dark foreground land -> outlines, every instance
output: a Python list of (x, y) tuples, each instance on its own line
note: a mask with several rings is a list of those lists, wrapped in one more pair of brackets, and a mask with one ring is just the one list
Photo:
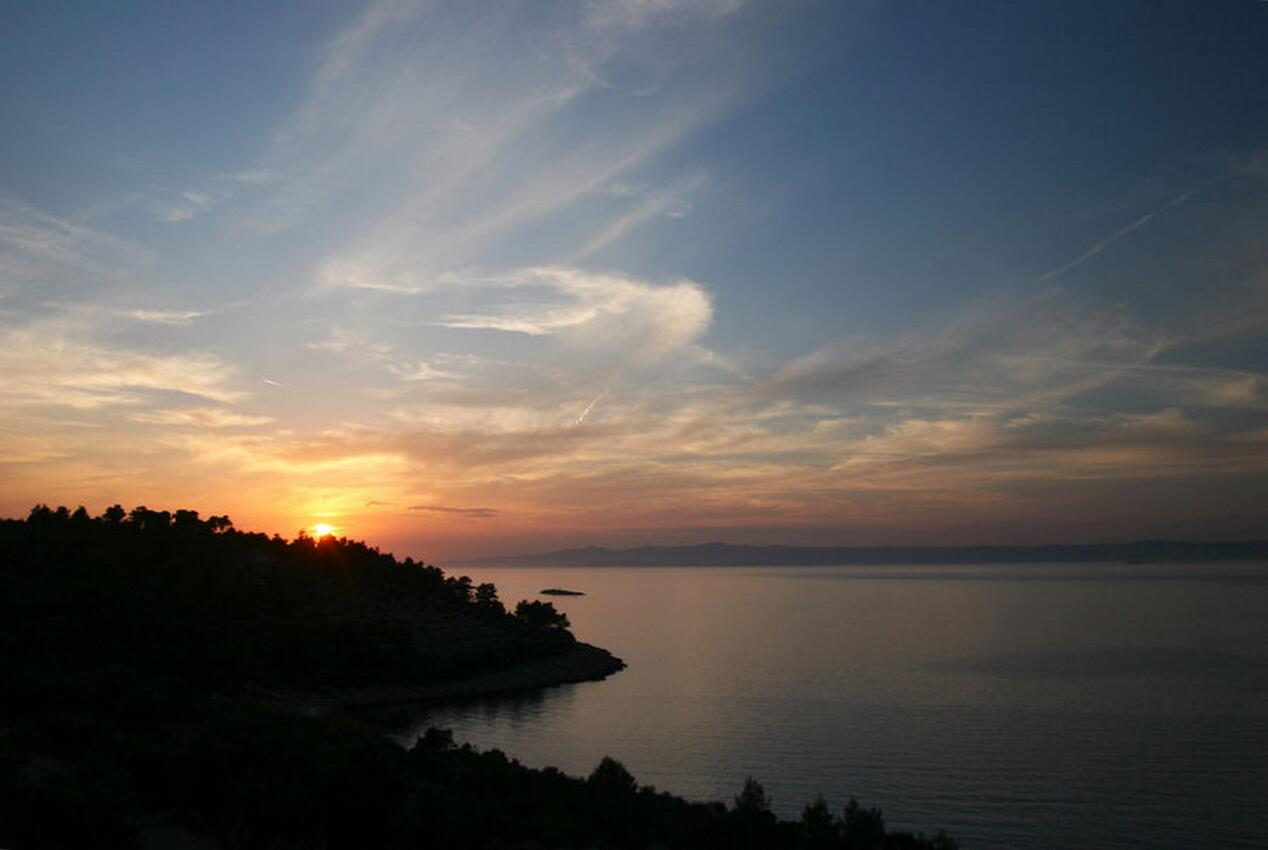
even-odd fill
[(836, 814), (822, 800), (807, 806), (801, 822), (777, 822), (759, 784), (748, 780), (732, 805), (692, 803), (638, 784), (619, 763), (605, 758), (587, 780), (523, 766), (500, 753), (455, 745), (447, 732), (432, 729), (408, 750), (334, 709), (529, 688), (607, 675), (623, 666), (609, 652), (577, 642), (550, 603), (524, 602), (509, 613), (492, 588), (348, 540), (270, 537), (236, 531), (225, 517), (112, 508), (100, 517), (38, 507), (26, 521), (0, 521), (0, 848), (144, 847), (263, 848), (424, 847), (949, 848), (954, 842), (885, 831), (879, 811), (850, 804)]

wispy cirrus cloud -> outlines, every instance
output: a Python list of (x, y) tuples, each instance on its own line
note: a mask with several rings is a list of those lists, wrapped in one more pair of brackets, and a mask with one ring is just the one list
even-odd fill
[(704, 174), (695, 174), (669, 187), (640, 191), (635, 196), (634, 204), (581, 246), (574, 255), (574, 261), (581, 261), (599, 252), (622, 239), (641, 226), (658, 217), (681, 218), (690, 210), (689, 197), (705, 183)]
[(998, 405), (1023, 407), (1054, 402), (1103, 385), (1148, 363), (1168, 346), (1168, 335), (1134, 321), (1122, 308), (1070, 293), (1048, 292), (976, 306), (957, 322), (950, 322), (935, 331), (894, 340), (883, 346), (843, 346), (835, 343), (792, 360), (754, 390), (764, 397), (862, 402), (867, 404), (985, 408)]
[(151, 199), (149, 204), (155, 218), (161, 222), (174, 223), (188, 221), (210, 209), (217, 198), (206, 192), (190, 190), (186, 190)]
[(122, 315), (140, 322), (175, 325), (185, 325), (197, 319), (208, 315), (207, 311), (199, 310), (169, 310), (136, 309), (123, 311)]
[(140, 403), (158, 394), (176, 394), (231, 404), (245, 396), (236, 386), (236, 369), (220, 357), (206, 352), (163, 352), (121, 347), (94, 340), (104, 328), (99, 314), (74, 311), (58, 312), (0, 327), (0, 395), (13, 405), (51, 405), (87, 409), (111, 405)]
[(272, 417), (247, 415), (219, 408), (198, 407), (194, 408), (169, 409), (132, 413), (129, 417), (132, 421), (155, 425), (212, 429), (255, 427), (269, 424), (274, 421)]
[(434, 504), (423, 504), (421, 505), (411, 505), (406, 509), (413, 512), (426, 512), (452, 514), (468, 518), (483, 519), (497, 518), (499, 511), (495, 509), (480, 507), (457, 507)]
[(38, 305), (44, 310), (98, 322), (118, 319), (147, 324), (180, 326), (187, 325), (198, 319), (203, 318), (211, 314), (210, 310), (193, 310), (119, 307), (92, 301), (68, 302), (56, 302), (50, 301)]
[[(328, 213), (331, 199), (339, 197), (349, 214), (348, 238), (327, 260), (368, 280), (383, 281), (440, 274), (475, 263), (488, 266), (488, 250), (493, 240), (516, 243), (551, 218), (567, 222), (564, 244), (543, 245), (552, 261), (571, 253), (586, 257), (648, 217), (683, 209), (689, 183), (701, 184), (698, 174), (649, 191), (639, 210), (618, 209), (598, 220), (584, 202), (624, 175), (631, 174), (768, 83), (746, 88), (745, 69), (717, 44), (706, 55), (683, 53), (669, 66), (651, 48), (664, 39), (643, 31), (651, 20), (698, 22), (724, 18), (736, 4), (660, 3), (645, 6), (560, 6), (530, 19), (493, 22), (475, 9), (393, 1), (373, 3), (331, 40), (306, 99), (283, 125), (261, 169), (285, 176), (250, 218), (262, 229), (276, 231)], [(653, 63), (662, 82), (657, 98), (628, 110), (629, 95), (605, 86), (596, 76), (610, 61), (625, 69)], [(734, 63), (734, 75), (693, 74), (691, 69), (719, 59)], [(475, 51), (487, 59), (477, 66), (465, 60)], [(606, 114), (604, 122), (591, 123), (589, 114)], [(611, 30), (610, 37), (595, 37), (596, 29)]]
[(681, 24), (685, 22), (714, 19), (733, 13), (742, 6), (741, 0), (591, 0), (586, 5), (586, 23), (597, 29), (638, 30), (657, 23)]
[(83, 292), (107, 282), (117, 282), (150, 260), (150, 252), (133, 242), (47, 213), (17, 201), (0, 199), (0, 296), (22, 295), (28, 299), (35, 297), (41, 300)]
[(667, 284), (655, 284), (615, 274), (598, 274), (565, 267), (529, 268), (487, 281), (496, 291), (486, 312), (443, 316), (436, 323), (453, 328), (500, 330), (537, 336), (568, 332), (619, 333), (623, 337), (638, 335), (646, 352), (663, 352), (694, 342), (707, 329), (712, 317), (712, 300), (702, 286), (694, 281), (682, 280)]

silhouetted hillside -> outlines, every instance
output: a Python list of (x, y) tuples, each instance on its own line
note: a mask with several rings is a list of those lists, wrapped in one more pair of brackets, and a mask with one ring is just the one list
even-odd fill
[(1016, 546), (909, 547), (833, 547), (755, 546), (714, 543), (679, 546), (652, 546), (618, 549), (591, 546), (536, 554), (489, 557), (470, 561), (486, 565), (563, 566), (772, 566), (966, 564), (1011, 563), (1206, 561), (1268, 559), (1268, 541), (1220, 542), (1146, 541), (1115, 544)]
[(447, 576), (439, 569), (407, 558), (401, 561), (359, 542), (300, 534), (295, 540), (237, 531), (224, 516), (201, 520), (196, 512), (109, 509), (102, 517), (38, 507), (26, 522), (0, 521), (0, 549), (6, 558), (1, 605), (26, 632), (13, 636), (28, 646), (23, 663), (44, 673), (58, 665), (96, 669), (116, 663), (223, 687), (250, 685), (289, 691), (376, 685), (422, 685), (472, 676), (567, 650), (575, 644), (566, 619), (546, 602), (524, 602), (508, 613), (492, 585), (473, 586), (469, 578)]
[(886, 831), (879, 811), (850, 804), (834, 813), (822, 801), (808, 807), (802, 822), (777, 822), (760, 784), (748, 781), (732, 805), (691, 803), (640, 785), (619, 763), (605, 758), (587, 780), (525, 767), (501, 754), (455, 745), (447, 732), (432, 729), (408, 750), (345, 715), (300, 716), (269, 695), (280, 689), (313, 692), (375, 687), (445, 688), (474, 677), (495, 678), (551, 664), (577, 647), (565, 618), (548, 603), (522, 603), (507, 613), (491, 584), (477, 586), (410, 559), (398, 561), (358, 542), (301, 536), (294, 541), (235, 531), (227, 518), (112, 507), (101, 516), (37, 507), (26, 521), (0, 521), (0, 847), (17, 848), (418, 848), (674, 847), (687, 848), (953, 848), (955, 842)]

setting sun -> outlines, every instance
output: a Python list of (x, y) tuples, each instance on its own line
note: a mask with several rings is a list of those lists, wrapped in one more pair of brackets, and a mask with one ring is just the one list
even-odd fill
[(333, 525), (326, 523), (318, 523), (313, 526), (313, 532), (316, 537), (323, 537), (332, 535), (336, 529)]

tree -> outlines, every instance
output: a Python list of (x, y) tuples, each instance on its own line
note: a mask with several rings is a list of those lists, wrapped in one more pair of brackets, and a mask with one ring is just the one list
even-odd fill
[(179, 509), (175, 511), (173, 526), (177, 531), (185, 533), (191, 533), (201, 529), (202, 525), (199, 518), (199, 514), (196, 510)]
[(226, 515), (216, 516), (214, 515), (209, 517), (206, 523), (206, 527), (214, 533), (222, 533), (233, 528), (232, 520)]
[(839, 835), (838, 825), (825, 799), (820, 795), (814, 802), (804, 807), (801, 818), (802, 829), (807, 848), (811, 850), (824, 850), (837, 846)]
[(448, 751), (454, 749), (453, 732), (447, 728), (429, 727), (424, 733), (416, 739), (415, 747), (422, 750), (433, 751)]
[(126, 511), (118, 503), (105, 509), (102, 515), (102, 519), (107, 523), (114, 525), (122, 523), (126, 516)]
[(506, 610), (498, 598), (497, 590), (495, 585), (491, 583), (480, 583), (475, 590), (475, 600), (477, 604), (483, 608), (496, 611), (501, 614)]
[(551, 602), (521, 600), (516, 606), (515, 617), (530, 628), (549, 630), (565, 630), (570, 627), (570, 623), (566, 615), (556, 610)]
[(853, 850), (871, 850), (883, 847), (885, 836), (884, 820), (880, 808), (862, 808), (852, 796), (845, 806), (843, 824), (847, 847)]
[(469, 576), (462, 575), (456, 579), (450, 579), (448, 582), (456, 596), (463, 602), (470, 601), (473, 595), (472, 582)]
[(638, 784), (635, 778), (625, 767), (622, 763), (606, 755), (587, 778), (589, 785), (606, 794), (634, 794), (638, 788)]
[(737, 832), (736, 837), (738, 845), (745, 848), (765, 848), (770, 846), (777, 820), (770, 807), (770, 799), (761, 784), (749, 775), (745, 781), (740, 793), (734, 799), (734, 824)]
[(738, 814), (757, 816), (771, 815), (770, 800), (763, 787), (757, 780), (750, 776), (745, 781), (740, 794), (734, 798), (735, 810)]
[(144, 506), (138, 506), (129, 513), (129, 520), (138, 531), (145, 532), (151, 532), (161, 529), (165, 529), (170, 525), (171, 515), (168, 511), (152, 511)]

